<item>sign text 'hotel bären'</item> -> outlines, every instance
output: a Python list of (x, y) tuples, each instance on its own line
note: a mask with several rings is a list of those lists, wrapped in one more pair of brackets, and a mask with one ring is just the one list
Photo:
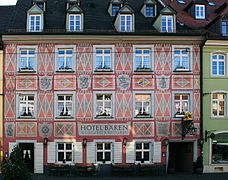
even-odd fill
[(110, 135), (108, 136), (119, 135), (129, 135), (130, 131), (130, 123), (126, 123), (110, 124), (89, 124), (79, 123), (78, 125), (78, 129), (79, 135), (96, 136), (101, 136), (106, 135), (104, 136)]

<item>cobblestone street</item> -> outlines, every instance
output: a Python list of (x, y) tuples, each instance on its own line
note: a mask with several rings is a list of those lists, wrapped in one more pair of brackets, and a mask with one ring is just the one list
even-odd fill
[(115, 179), (122, 180), (139, 180), (137, 179), (144, 180), (152, 180), (150, 179), (157, 180), (227, 180), (228, 178), (228, 173), (220, 173), (218, 174), (195, 174), (173, 174), (165, 176), (136, 176), (132, 177), (122, 176), (116, 176), (110, 177), (112, 176), (107, 176), (101, 177), (103, 176), (90, 177), (92, 176), (84, 177), (63, 177), (53, 176), (35, 175), (33, 176), (33, 180), (71, 180), (75, 179), (80, 180), (96, 180), (100, 179), (105, 180), (117, 180)]

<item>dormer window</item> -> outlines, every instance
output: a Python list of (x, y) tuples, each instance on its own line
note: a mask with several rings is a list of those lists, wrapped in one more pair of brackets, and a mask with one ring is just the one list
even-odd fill
[(108, 11), (109, 15), (112, 16), (116, 16), (116, 15), (119, 11), (121, 8), (123, 3), (122, 0), (111, 0), (109, 4)]
[(120, 28), (121, 32), (131, 32), (132, 30), (132, 15), (121, 15), (120, 18)]
[(161, 20), (161, 31), (164, 32), (173, 32), (174, 26), (173, 16), (171, 15), (162, 15)]
[(195, 7), (195, 18), (198, 19), (205, 19), (205, 5), (200, 4), (196, 4)]
[(67, 10), (66, 25), (66, 27), (67, 31), (74, 32), (82, 31), (83, 29), (83, 12), (81, 8), (76, 4), (75, 4)]
[(154, 15), (154, 5), (152, 4), (147, 4), (146, 7), (146, 17), (153, 17)]
[(126, 5), (122, 7), (119, 11), (115, 19), (114, 25), (115, 27), (118, 32), (133, 32), (134, 30), (134, 10), (128, 5)]
[(39, 32), (43, 31), (43, 10), (36, 4), (35, 3), (32, 7), (32, 8), (29, 9), (27, 13), (27, 31), (30, 32)]
[(121, 7), (121, 4), (112, 4), (112, 16), (115, 16)]

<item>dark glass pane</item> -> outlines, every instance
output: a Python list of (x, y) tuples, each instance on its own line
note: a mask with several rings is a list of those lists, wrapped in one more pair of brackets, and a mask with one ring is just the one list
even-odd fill
[(58, 144), (58, 150), (64, 150), (64, 144)]
[(58, 152), (58, 161), (63, 161), (64, 159), (64, 153), (62, 152)]
[(106, 143), (105, 146), (106, 151), (107, 149), (111, 149), (111, 144), (110, 143)]
[(140, 152), (136, 152), (136, 161), (141, 161), (142, 153)]
[(111, 161), (111, 152), (105, 152), (105, 161)]
[(103, 152), (97, 152), (97, 161), (103, 161)]
[(149, 161), (149, 152), (144, 152), (144, 161)]
[(72, 161), (72, 152), (66, 152), (66, 161)]
[(136, 143), (136, 149), (142, 149), (142, 143)]

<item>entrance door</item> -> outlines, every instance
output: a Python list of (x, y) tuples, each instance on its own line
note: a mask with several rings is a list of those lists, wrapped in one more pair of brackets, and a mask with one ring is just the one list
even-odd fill
[(170, 142), (169, 145), (169, 155), (168, 172), (170, 173), (181, 172), (185, 172), (192, 173), (193, 171), (193, 142)]
[(22, 158), (29, 171), (29, 172), (34, 173), (34, 143), (19, 143), (19, 147), (21, 148), (21, 152)]

